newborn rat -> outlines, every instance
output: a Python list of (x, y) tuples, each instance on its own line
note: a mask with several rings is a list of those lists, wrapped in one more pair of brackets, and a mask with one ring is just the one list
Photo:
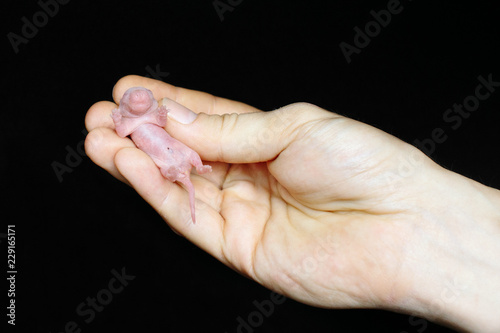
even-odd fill
[(194, 165), (198, 174), (208, 173), (212, 170), (211, 166), (202, 164), (200, 156), (193, 150), (169, 135), (164, 128), (166, 124), (168, 111), (165, 106), (159, 106), (151, 91), (142, 87), (134, 87), (127, 90), (120, 101), (119, 107), (113, 110), (111, 116), (114, 122), (117, 134), (121, 137), (125, 137), (129, 135), (137, 147), (149, 155), (159, 168), (162, 175), (171, 182), (177, 181), (185, 185), (188, 190), (192, 220), (195, 224), (195, 196), (193, 184), (190, 180), (190, 172)]

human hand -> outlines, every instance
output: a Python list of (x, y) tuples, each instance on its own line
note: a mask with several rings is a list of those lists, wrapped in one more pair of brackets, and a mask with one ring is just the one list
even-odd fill
[[(109, 116), (116, 104), (109, 102), (97, 102), (88, 112), (86, 122), (89, 133), (86, 142), (87, 156), (118, 179), (128, 183), (178, 232), (225, 264), (271, 289), (302, 302), (316, 306), (332, 308), (381, 308), (424, 316), (457, 327), (488, 330), (500, 327), (491, 309), (499, 308), (500, 300), (490, 292), (500, 288), (498, 256), (500, 252), (500, 192), (441, 168), (414, 147), (370, 126), (305, 103), (292, 104), (277, 110), (264, 113), (248, 105), (173, 86), (147, 78), (129, 76), (119, 81), (112, 92), (117, 103), (125, 91), (132, 86), (142, 86), (153, 91), (155, 98), (166, 97), (180, 104), (166, 101), (169, 110), (166, 130), (174, 137), (197, 151), (203, 160), (212, 161), (213, 173), (205, 175), (191, 175), (197, 198), (197, 224), (190, 223), (187, 193), (183, 188), (164, 179), (151, 159), (128, 139), (119, 137)], [(450, 278), (457, 283), (460, 295), (451, 305), (439, 299)], [(401, 165), (410, 161), (414, 167), (411, 173), (401, 173)]]

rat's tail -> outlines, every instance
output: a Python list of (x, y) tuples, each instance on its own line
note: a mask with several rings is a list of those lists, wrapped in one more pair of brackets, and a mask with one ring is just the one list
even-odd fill
[(181, 181), (186, 187), (188, 191), (189, 198), (190, 204), (191, 215), (193, 223), (195, 223), (196, 222), (195, 217), (195, 192), (194, 187), (192, 183), (189, 178), (190, 177), (186, 177), (185, 179)]

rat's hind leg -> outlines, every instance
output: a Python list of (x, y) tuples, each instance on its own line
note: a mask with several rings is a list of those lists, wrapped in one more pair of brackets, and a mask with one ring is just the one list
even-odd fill
[(160, 171), (163, 176), (163, 177), (172, 182), (174, 182), (179, 179), (178, 178), (179, 174), (178, 170), (179, 169), (174, 166), (157, 165), (160, 167)]
[(200, 166), (196, 166), (196, 170), (198, 174), (202, 174), (207, 173), (212, 171), (212, 167), (209, 165), (202, 165)]
[(190, 161), (193, 167), (194, 166), (196, 168), (196, 172), (199, 174), (202, 174), (207, 173), (212, 171), (212, 167), (209, 165), (203, 165), (203, 164), (198, 154), (196, 153), (195, 153), (191, 155)]
[(189, 198), (191, 215), (193, 223), (196, 221), (195, 216), (195, 192), (194, 187), (189, 177), (189, 173), (180, 173), (177, 167), (171, 166), (163, 166), (159, 168), (161, 173), (168, 181), (175, 182), (177, 181), (183, 184), (186, 188), (188, 192)]

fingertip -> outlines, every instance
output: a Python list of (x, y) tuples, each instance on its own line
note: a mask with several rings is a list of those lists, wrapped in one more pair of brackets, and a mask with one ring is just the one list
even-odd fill
[(139, 81), (141, 77), (136, 75), (126, 75), (118, 80), (114, 86), (113, 88), (112, 95), (114, 100), (118, 105), (118, 103), (126, 90), (133, 86), (137, 86), (138, 85), (133, 82), (137, 82)]
[(140, 196), (154, 208), (165, 220), (175, 232), (185, 237), (218, 259), (224, 262), (225, 258), (222, 253), (221, 246), (223, 239), (222, 231), (224, 223), (219, 213), (202, 201), (196, 202), (197, 220), (196, 224), (191, 222), (191, 216), (188, 193), (179, 185), (166, 180), (152, 160), (141, 150), (134, 148), (123, 148), (117, 152), (114, 159), (118, 170), (130, 183)]
[(86, 155), (90, 158), (95, 162), (96, 156), (96, 152), (101, 144), (103, 143), (104, 139), (103, 140), (104, 135), (101, 128), (97, 128), (93, 129), (90, 129), (85, 139), (84, 145), (85, 149)]
[(124, 147), (136, 147), (129, 138), (121, 138), (117, 136), (114, 130), (103, 127), (99, 127), (90, 131), (86, 136), (84, 144), (86, 154), (94, 163), (107, 171), (116, 178), (121, 181), (128, 184), (128, 182), (117, 170), (114, 160), (114, 156), (116, 152)]
[(165, 82), (149, 78), (136, 75), (128, 75), (118, 80), (113, 89), (113, 99), (118, 104), (126, 90), (132, 87), (140, 86), (151, 90), (156, 100), (166, 97), (197, 113), (219, 114), (232, 113), (243, 113), (260, 112), (262, 111), (244, 103), (238, 102), (223, 98), (217, 97), (205, 92), (193, 90), (175, 86)]
[(153, 162), (145, 153), (140, 150), (136, 148), (130, 147), (126, 147), (117, 151), (114, 158), (114, 161), (119, 171), (127, 178), (135, 179), (142, 175), (142, 179), (137, 180), (150, 180), (147, 179), (149, 172), (154, 171), (154, 169), (157, 169)]
[(114, 103), (107, 101), (101, 101), (92, 105), (87, 112), (85, 119), (85, 126), (89, 132), (99, 127), (105, 127), (109, 128), (114, 129), (114, 124), (110, 116), (113, 109), (117, 107)]
[(123, 95), (129, 88), (134, 87), (143, 87), (151, 90), (154, 96), (157, 100), (163, 97), (168, 96), (175, 96), (176, 87), (165, 82), (141, 76), (135, 75), (127, 75), (118, 80), (113, 89), (113, 93), (112, 93), (114, 101), (118, 104)]
[(125, 177), (136, 191), (149, 203), (157, 210), (166, 198), (173, 184), (165, 179), (161, 174), (160, 171), (151, 158), (144, 152), (136, 148), (123, 148), (116, 153), (114, 159), (118, 172)]

